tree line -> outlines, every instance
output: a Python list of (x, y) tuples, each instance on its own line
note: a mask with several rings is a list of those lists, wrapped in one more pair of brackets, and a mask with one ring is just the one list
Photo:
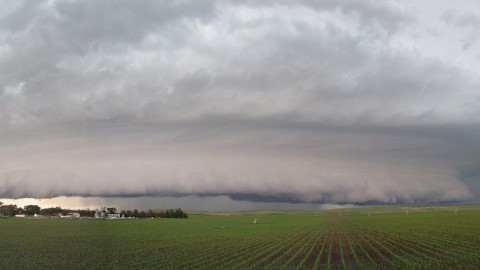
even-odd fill
[(35, 205), (27, 205), (22, 208), (23, 207), (17, 207), (17, 205), (11, 204), (6, 205), (1, 202), (0, 203), (0, 215), (3, 216), (14, 216), (18, 214), (23, 214), (31, 216), (35, 215), (40, 213), (41, 209), (39, 206)]
[(156, 211), (151, 210), (151, 209), (147, 211), (138, 211), (137, 209), (131, 210), (122, 210), (119, 212), (114, 208), (106, 208), (106, 214), (110, 214), (119, 213), (121, 217), (132, 218), (130, 217), (139, 218), (188, 218), (188, 214), (181, 209), (182, 208), (164, 210)]
[(100, 210), (92, 210), (88, 209), (78, 210), (66, 209), (59, 207), (42, 208), (37, 205), (27, 205), (22, 208), (14, 204), (8, 204), (6, 205), (0, 202), (0, 216), (7, 217), (12, 217), (18, 214), (24, 214), (28, 216), (40, 215), (45, 216), (51, 216), (66, 215), (69, 213), (79, 213), (83, 217), (95, 217), (96, 211), (104, 212), (105, 217), (109, 214), (118, 214), (122, 217), (129, 218), (188, 218), (188, 214), (180, 208), (156, 211), (152, 210), (144, 211), (140, 211), (136, 209), (132, 210), (125, 210), (117, 211), (117, 209), (113, 207), (105, 207)]

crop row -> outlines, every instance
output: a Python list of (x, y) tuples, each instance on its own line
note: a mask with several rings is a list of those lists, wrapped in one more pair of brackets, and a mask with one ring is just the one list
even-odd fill
[(335, 217), (327, 227), (321, 226), (318, 230), (312, 229), (305, 232), (297, 232), (285, 235), (281, 238), (272, 238), (265, 235), (266, 239), (253, 239), (235, 244), (229, 243), (221, 248), (212, 249), (207, 247), (201, 252), (186, 254), (190, 259), (186, 261), (185, 265), (200, 269), (215, 268), (254, 269), (271, 268), (275, 269), (290, 268), (303, 268), (310, 269), (315, 268), (336, 269), (374, 268), (397, 269), (440, 266), (447, 261), (456, 262), (467, 261), (478, 256), (480, 250), (477, 242), (470, 242), (464, 239), (457, 239), (435, 235), (429, 235), (428, 230), (405, 234), (401, 231), (390, 230), (387, 226), (383, 229), (375, 226), (370, 227), (365, 224), (359, 224), (346, 217)]
[(81, 220), (69, 222), (60, 220), (1, 220), (0, 225), (5, 233), (0, 233), (2, 260), (2, 264), (15, 269), (41, 268), (62, 269), (72, 269), (71, 260), (76, 262), (73, 268), (84, 269), (106, 268), (119, 269), (314, 269), (457, 269), (480, 264), (480, 216), (478, 212), (455, 214), (449, 213), (395, 214), (361, 215), (329, 215), (267, 216), (260, 218), (264, 223), (252, 224), (251, 217), (199, 217), (184, 221), (149, 220), (108, 222)]

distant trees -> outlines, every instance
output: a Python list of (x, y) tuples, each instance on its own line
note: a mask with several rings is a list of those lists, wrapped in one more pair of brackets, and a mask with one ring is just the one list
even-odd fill
[(95, 211), (93, 210), (87, 209), (83, 209), (85, 210), (78, 210), (76, 211), (70, 210), (67, 212), (75, 212), (79, 213), (81, 217), (94, 217), (95, 213)]
[(122, 216), (129, 218), (129, 217), (142, 218), (188, 218), (188, 217), (187, 213), (182, 210), (181, 208), (176, 208), (178, 209), (170, 209), (163, 211), (164, 210), (158, 211), (154, 211), (150, 209), (147, 211), (139, 211), (136, 209), (132, 210), (134, 211), (128, 210), (123, 210), (120, 212)]
[(32, 216), (36, 214), (40, 214), (40, 212), (41, 208), (37, 205), (26, 205), (24, 208), (24, 214), (29, 215), (27, 216)]
[[(36, 205), (27, 205), (23, 208), (19, 207), (16, 205), (10, 204), (6, 205), (2, 202), (0, 202), (0, 216), (14, 216), (20, 213), (30, 216), (38, 215), (49, 216), (66, 215), (73, 212), (79, 213), (83, 217), (94, 217), (96, 211), (87, 209), (85, 210), (78, 210), (64, 209), (60, 207), (41, 208), (40, 206)], [(139, 211), (138, 209), (130, 210), (124, 210), (120, 211), (120, 217), (151, 218), (188, 218), (188, 215), (180, 208), (172, 209), (156, 211), (150, 209), (147, 211)], [(104, 211), (108, 214), (113, 214), (118, 213), (116, 208), (112, 207), (108, 208), (105, 207), (101, 210)]]
[(170, 209), (165, 211), (161, 211), (158, 213), (158, 217), (165, 218), (188, 218), (188, 215), (180, 208), (176, 208), (178, 209)]
[(13, 216), (19, 213), (21, 208), (20, 209), (15, 205), (10, 204), (8, 205), (4, 205), (2, 202), (2, 205), (0, 207), (0, 214), (6, 216)]
[(44, 208), (40, 210), (40, 214), (42, 215), (51, 216), (55, 216), (61, 214), (63, 215), (68, 213), (68, 210), (65, 210), (59, 207), (51, 207), (49, 208)]
[(94, 217), (95, 211), (93, 210), (88, 209), (80, 210), (64, 209), (60, 207), (51, 207), (49, 208), (41, 208), (39, 212), (41, 214), (39, 215), (49, 216), (66, 215), (73, 212), (79, 213), (81, 217)]

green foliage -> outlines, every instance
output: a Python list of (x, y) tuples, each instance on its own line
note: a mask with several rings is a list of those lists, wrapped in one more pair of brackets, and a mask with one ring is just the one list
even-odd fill
[[(176, 209), (170, 209), (165, 211), (161, 211), (156, 214), (157, 217), (164, 218), (188, 218), (188, 216), (182, 209), (178, 208)], [(153, 211), (152, 212), (153, 214)]]
[(26, 205), (24, 208), (24, 213), (29, 216), (32, 216), (36, 214), (40, 214), (40, 212), (41, 208), (37, 205)]
[(62, 214), (63, 211), (62, 208), (58, 207), (53, 207), (49, 208), (44, 208), (40, 210), (40, 214), (43, 215), (51, 216), (55, 216), (59, 214)]
[(1, 215), (9, 217), (14, 216), (20, 212), (21, 210), (21, 208), (18, 208), (17, 205), (11, 205), (13, 204), (5, 205), (2, 204), (0, 207), (0, 213)]

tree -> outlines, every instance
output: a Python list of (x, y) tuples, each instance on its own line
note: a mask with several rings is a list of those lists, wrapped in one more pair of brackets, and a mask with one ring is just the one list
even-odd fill
[(180, 208), (179, 208), (175, 210), (175, 217), (178, 218), (188, 218), (188, 215)]
[(2, 205), (0, 208), (0, 213), (6, 216), (13, 216), (18, 213), (18, 209), (16, 205), (15, 205), (9, 204), (11, 205)]
[[(88, 209), (84, 210), (78, 210), (77, 212), (83, 217), (94, 217), (95, 215), (95, 211), (93, 210)], [(72, 210), (71, 212), (73, 212)]]
[(52, 207), (50, 208), (44, 208), (40, 210), (40, 214), (42, 215), (55, 216), (65, 211), (62, 208), (58, 207)]
[(188, 218), (188, 215), (180, 208), (176, 208), (178, 209), (169, 209), (165, 211), (161, 211), (158, 213), (158, 217), (165, 218)]
[(26, 205), (24, 208), (24, 213), (29, 216), (36, 215), (34, 214), (39, 214), (41, 210), (41, 208), (37, 205)]

